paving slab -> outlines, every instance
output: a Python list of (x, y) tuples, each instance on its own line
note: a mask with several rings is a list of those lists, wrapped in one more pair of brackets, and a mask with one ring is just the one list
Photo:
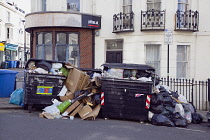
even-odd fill
[(9, 102), (10, 97), (0, 97), (0, 109), (23, 109), (23, 107), (19, 105), (11, 104)]

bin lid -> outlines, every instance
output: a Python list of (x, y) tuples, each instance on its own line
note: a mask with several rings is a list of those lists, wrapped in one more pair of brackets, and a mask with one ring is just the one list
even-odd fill
[(63, 61), (58, 61), (50, 60), (40, 59), (30, 58), (27, 62), (25, 66), (25, 70), (26, 69), (28, 68), (28, 64), (31, 62), (35, 62), (37, 65), (38, 62), (45, 61), (51, 63), (60, 63), (65, 64), (65, 62)]
[(155, 71), (155, 68), (151, 66), (144, 64), (139, 64), (125, 63), (106, 63), (101, 65), (102, 66), (112, 68), (116, 68), (127, 69), (131, 69), (142, 70), (146, 70)]
[(9, 70), (0, 70), (0, 73), (1, 75), (6, 74), (17, 74), (18, 72), (17, 71)]

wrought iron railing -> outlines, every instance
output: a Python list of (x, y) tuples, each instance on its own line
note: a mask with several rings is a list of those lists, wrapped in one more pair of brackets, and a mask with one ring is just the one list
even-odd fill
[(177, 10), (175, 17), (176, 18), (175, 21), (176, 23), (175, 30), (179, 30), (192, 31), (198, 31), (199, 19), (199, 12), (197, 11), (187, 10), (189, 11), (183, 11)]
[(164, 30), (165, 28), (165, 11), (161, 11), (152, 9), (151, 10), (145, 11), (141, 11), (141, 31), (152, 30)]
[(121, 12), (118, 14), (113, 15), (113, 33), (122, 32), (133, 32), (134, 30), (134, 14), (133, 12), (129, 13), (123, 13)]
[[(208, 81), (197, 81), (193, 79), (180, 79), (170, 78), (169, 81), (169, 86), (170, 90), (175, 91), (177, 91), (178, 94), (181, 94), (185, 96), (188, 101), (189, 102), (193, 104), (196, 108), (196, 109), (201, 110), (207, 111), (209, 102), (208, 101), (208, 91), (210, 92), (208, 89), (208, 87), (210, 84), (210, 80)], [(160, 84), (163, 85), (167, 85), (167, 78), (161, 78), (161, 80)]]

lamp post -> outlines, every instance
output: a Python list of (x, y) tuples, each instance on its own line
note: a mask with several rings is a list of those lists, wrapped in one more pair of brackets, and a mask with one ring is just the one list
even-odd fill
[(25, 24), (25, 20), (22, 20), (24, 28), (24, 66), (25, 64), (25, 63), (27, 60), (26, 47), (26, 37)]

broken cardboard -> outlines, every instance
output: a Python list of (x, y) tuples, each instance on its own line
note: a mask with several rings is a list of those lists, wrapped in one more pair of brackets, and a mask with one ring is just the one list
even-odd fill
[(102, 90), (99, 88), (92, 88), (91, 91), (93, 93), (98, 93)]
[(87, 115), (92, 112), (92, 109), (88, 104), (84, 106), (78, 113), (82, 119)]
[(88, 85), (90, 80), (90, 76), (89, 75), (85, 75), (85, 76), (82, 83), (80, 88), (81, 90), (86, 89), (86, 88)]
[(73, 93), (69, 91), (67, 91), (66, 94), (66, 96), (71, 100), (75, 99), (74, 98), (74, 93)]
[(68, 114), (72, 112), (75, 108), (79, 106), (80, 102), (79, 101), (75, 101), (74, 103), (70, 105), (62, 115), (64, 116), (68, 116)]
[(53, 118), (55, 117), (50, 114), (45, 112), (41, 113), (44, 114), (42, 115), (48, 119), (55, 119)]
[(60, 100), (63, 102), (69, 100), (68, 96), (59, 96)]
[(66, 86), (68, 90), (69, 90), (73, 93), (76, 91), (81, 89), (81, 85), (85, 76), (85, 73), (75, 68), (74, 68), (71, 70), (70, 71), (66, 80), (65, 86)]
[(80, 111), (80, 108), (81, 110), (84, 105), (84, 103), (82, 103), (68, 116), (73, 117)]
[(97, 106), (93, 108), (92, 112), (88, 114), (84, 117), (81, 119), (84, 119), (82, 120), (87, 119), (91, 117), (92, 117), (94, 121), (95, 119), (98, 115), (99, 112), (101, 108), (101, 104), (98, 104)]

